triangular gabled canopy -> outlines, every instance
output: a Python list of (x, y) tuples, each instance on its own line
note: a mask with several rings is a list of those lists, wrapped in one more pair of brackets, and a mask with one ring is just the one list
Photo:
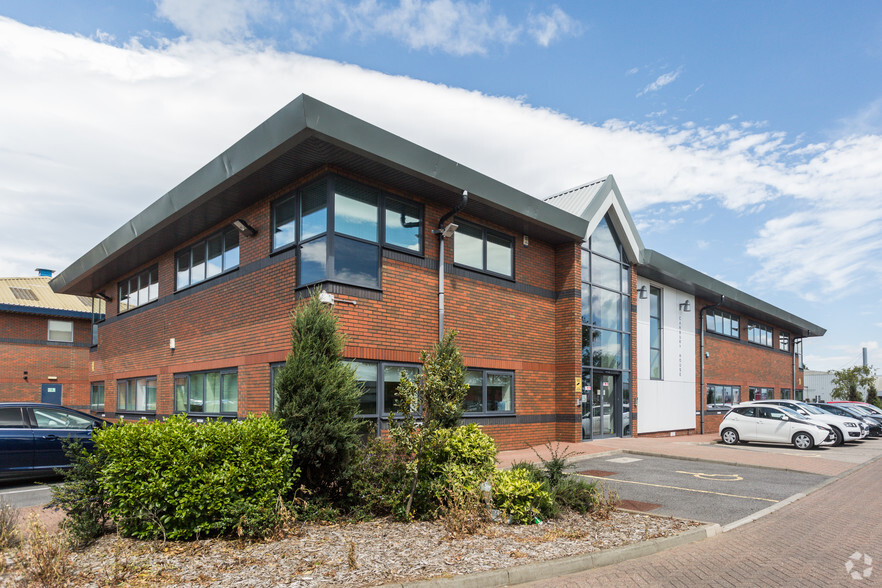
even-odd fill
[(587, 232), (585, 236), (586, 240), (592, 235), (604, 217), (608, 216), (616, 235), (621, 242), (628, 259), (633, 264), (641, 261), (644, 247), (635, 225), (613, 176), (609, 175), (605, 178), (559, 193), (545, 199), (545, 201), (584, 219), (589, 223)]

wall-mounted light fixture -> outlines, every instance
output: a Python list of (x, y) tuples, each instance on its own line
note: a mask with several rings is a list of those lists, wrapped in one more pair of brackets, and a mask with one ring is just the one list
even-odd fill
[(49, 376), (46, 378), (50, 381), (54, 381), (53, 382), (58, 380), (58, 377), (56, 376)]
[(252, 237), (257, 234), (257, 230), (250, 226), (245, 220), (240, 218), (232, 222), (233, 226), (243, 234), (249, 237)]
[(454, 223), (449, 223), (443, 229), (439, 229), (432, 232), (440, 235), (444, 238), (448, 238), (452, 237), (455, 232), (458, 228), (458, 225)]
[(28, 379), (28, 372), (26, 369), (23, 373), (23, 378), (26, 382)]
[(176, 342), (175, 338), (170, 338), (169, 343), (169, 349), (173, 351), (176, 347)]
[(108, 296), (105, 292), (102, 291), (95, 294), (95, 297), (100, 299), (106, 302), (110, 302), (112, 301), (112, 297)]
[(686, 312), (690, 312), (691, 310), (690, 302), (691, 301), (687, 300), (682, 303), (679, 304), (679, 306), (680, 310)]
[(636, 290), (640, 299), (646, 299), (647, 297), (647, 288), (646, 286), (642, 286)]

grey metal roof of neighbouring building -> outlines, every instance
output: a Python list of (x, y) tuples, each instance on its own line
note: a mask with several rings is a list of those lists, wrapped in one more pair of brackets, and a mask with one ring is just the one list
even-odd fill
[(588, 225), (585, 220), (477, 172), (458, 163), (305, 95), (301, 95), (114, 232), (63, 271), (51, 281), (52, 288), (60, 293), (89, 295), (109, 282), (120, 278), (178, 244), (324, 165), (336, 166), (371, 178), (396, 188), (421, 195), (452, 208), (459, 202), (462, 190), (470, 191), (467, 212), (552, 244), (584, 239)]
[(722, 308), (745, 314), (770, 324), (785, 328), (799, 337), (822, 336), (826, 333), (826, 329), (772, 305), (723, 282), (650, 249), (644, 249), (642, 263), (635, 268), (637, 274), (712, 302), (717, 302), (722, 294), (726, 299)]

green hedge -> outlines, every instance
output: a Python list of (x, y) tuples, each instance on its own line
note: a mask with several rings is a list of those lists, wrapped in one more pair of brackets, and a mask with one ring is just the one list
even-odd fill
[(107, 460), (102, 469), (100, 483), (108, 499), (108, 513), (117, 524), (121, 534), (138, 538), (193, 539), (201, 536), (233, 532), (253, 536), (265, 535), (273, 529), (277, 520), (279, 498), (287, 493), (299, 474), (291, 471), (293, 454), (286, 432), (276, 420), (266, 415), (228, 423), (216, 421), (195, 425), (182, 415), (176, 415), (164, 421), (142, 422), (95, 431), (95, 449), (106, 455)]

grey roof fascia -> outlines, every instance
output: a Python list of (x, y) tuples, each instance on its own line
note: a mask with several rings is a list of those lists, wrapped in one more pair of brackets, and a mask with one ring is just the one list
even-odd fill
[[(592, 219), (598, 213), (606, 198), (609, 193), (613, 192), (618, 202), (624, 213), (624, 219), (638, 246), (638, 259), (642, 259), (645, 248), (636, 226), (633, 221), (631, 214), (613, 176), (609, 175), (604, 181), (602, 186), (595, 197), (591, 201), (583, 212), (581, 216), (587, 219)], [(625, 227), (616, 227), (619, 233)], [(620, 221), (623, 219), (614, 219)]]
[(459, 190), (468, 190), (470, 201), (483, 202), (495, 208), (507, 209), (516, 215), (533, 222), (542, 224), (556, 232), (566, 234), (575, 240), (584, 238), (586, 224), (583, 220), (537, 198), (511, 187), (439, 154), (324, 103), (305, 96), (307, 125), (328, 142), (358, 152), (366, 157), (382, 160), (386, 165), (443, 187)]
[(55, 292), (91, 294), (87, 278), (94, 272), (123, 256), (135, 246), (197, 209), (308, 139), (314, 137), (452, 191), (469, 190), (470, 201), (506, 211), (526, 225), (539, 226), (566, 239), (583, 240), (586, 230), (586, 221), (382, 129), (306, 95), (302, 94), (122, 226), (52, 279), (49, 284)]
[(650, 249), (644, 249), (643, 262), (636, 267), (636, 273), (641, 276), (678, 289), (713, 302), (722, 295), (727, 298), (721, 308), (729, 308), (775, 325), (784, 327), (801, 337), (823, 336), (826, 332), (824, 328), (781, 309), (723, 282)]

